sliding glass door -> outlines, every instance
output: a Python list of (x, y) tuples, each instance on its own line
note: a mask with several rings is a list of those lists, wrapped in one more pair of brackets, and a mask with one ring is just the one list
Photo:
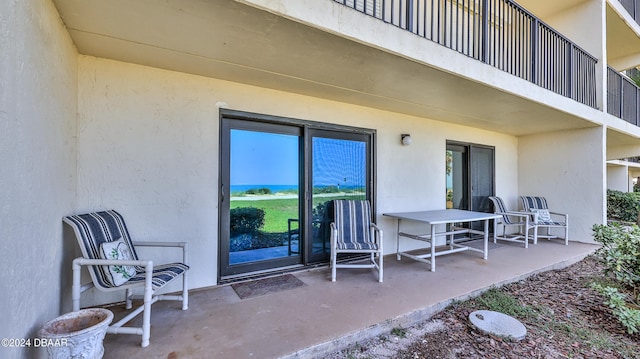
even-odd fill
[(447, 141), (446, 152), (446, 192), (447, 208), (452, 208), (486, 212), (493, 211), (488, 197), (494, 195), (494, 147)]
[(306, 265), (328, 261), (330, 250), (330, 224), (333, 218), (332, 199), (373, 199), (372, 152), (373, 132), (347, 130), (335, 125), (330, 128), (315, 128), (319, 124), (296, 121), (259, 121), (229, 116), (221, 119), (220, 194), (219, 205), (220, 275), (223, 279), (255, 272), (278, 270), (286, 267)]

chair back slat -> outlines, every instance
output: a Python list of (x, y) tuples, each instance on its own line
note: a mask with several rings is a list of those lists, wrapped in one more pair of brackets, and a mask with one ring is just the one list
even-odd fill
[[(101, 259), (99, 252), (101, 244), (107, 242), (111, 242), (122, 238), (129, 248), (133, 260), (138, 260), (138, 257), (127, 230), (123, 217), (117, 212), (112, 210), (63, 217), (63, 221), (68, 224), (73, 228), (84, 258), (91, 259)], [(106, 271), (105, 266), (89, 266), (89, 271), (93, 280), (96, 285), (106, 288), (113, 287), (109, 279), (110, 275)]]
[[(506, 207), (502, 199), (502, 198), (494, 196), (489, 196), (489, 198), (493, 203), (495, 208), (495, 212), (497, 212), (506, 213), (507, 211)], [(508, 215), (504, 214), (502, 214), (504, 224), (513, 224), (513, 223)]]
[(371, 223), (371, 209), (369, 201), (365, 200), (334, 200), (334, 221), (338, 234), (338, 241), (340, 245), (349, 243), (358, 248), (365, 244), (371, 243), (370, 227)]
[(533, 209), (544, 209), (549, 210), (548, 205), (546, 200), (545, 197), (531, 196), (520, 196), (523, 208), (524, 211), (529, 212)]

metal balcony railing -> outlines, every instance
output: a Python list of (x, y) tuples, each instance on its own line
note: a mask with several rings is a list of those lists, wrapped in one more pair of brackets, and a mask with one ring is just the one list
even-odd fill
[(621, 4), (627, 11), (636, 22), (636, 23), (640, 24), (640, 1), (636, 0), (618, 0)]
[(640, 88), (636, 85), (634, 81), (623, 75), (612, 68), (608, 66), (607, 75), (607, 112), (612, 115), (622, 119), (637, 126), (640, 125)]
[(511, 0), (332, 0), (334, 1), (418, 35), (543, 87), (592, 107), (597, 108), (596, 91), (596, 65), (598, 60)]

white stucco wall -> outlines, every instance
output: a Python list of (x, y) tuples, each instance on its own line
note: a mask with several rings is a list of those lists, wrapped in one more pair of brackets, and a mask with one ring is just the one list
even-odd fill
[[(34, 338), (42, 325), (67, 310), (66, 301), (69, 297), (71, 277), (67, 276), (73, 249), (63, 238), (62, 216), (72, 213), (75, 201), (75, 128), (77, 91), (76, 72), (77, 53), (53, 5), (48, 0), (0, 1), (0, 162), (3, 166), (0, 170), (0, 249), (3, 269), (0, 273), (0, 312), (2, 316), (0, 338)], [(26, 349), (0, 348), (0, 358), (30, 357), (35, 354)]]
[(633, 185), (632, 180), (630, 176), (628, 166), (623, 165), (607, 164), (607, 189), (622, 191), (624, 192), (633, 191)]
[(552, 211), (569, 214), (570, 241), (593, 242), (591, 227), (595, 224), (606, 223), (606, 181), (605, 155), (604, 142), (605, 130), (601, 127), (534, 135), (519, 138), (518, 154), (519, 195), (545, 196)]
[[(190, 282), (192, 288), (214, 285), (217, 279), (217, 254), (219, 113), (215, 103), (224, 102), (231, 109), (315, 121), (328, 122), (377, 129), (377, 199), (378, 221), (386, 232), (386, 248), (391, 252), (395, 238), (395, 222), (380, 215), (385, 212), (445, 208), (445, 144), (447, 139), (496, 146), (496, 186), (500, 194), (512, 199), (517, 195), (517, 140), (510, 136), (408, 116), (229, 82), (86, 56), (79, 57), (78, 149), (78, 212), (115, 208), (125, 216), (131, 233), (136, 239), (185, 240), (190, 242), (192, 268)], [(412, 146), (401, 146), (400, 133), (411, 133), (413, 140)], [(83, 305), (97, 299), (89, 292)], [(159, 261), (169, 258), (157, 257)]]

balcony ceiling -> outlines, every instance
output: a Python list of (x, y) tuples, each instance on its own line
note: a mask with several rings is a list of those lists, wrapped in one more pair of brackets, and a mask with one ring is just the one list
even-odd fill
[[(202, 0), (163, 1), (151, 0), (53, 0), (79, 52), (83, 54), (296, 93), (460, 124), (519, 136), (536, 133), (588, 127), (593, 125), (578, 117), (500, 90), (385, 52), (231, 0), (206, 1)], [(499, 71), (489, 67), (486, 71)]]
[(514, 2), (516, 2), (537, 17), (543, 20), (546, 18), (565, 11), (590, 0), (572, 0), (552, 1), (530, 0), (519, 0)]
[[(606, 6), (607, 35), (607, 55), (609, 63), (630, 63), (624, 59), (632, 58), (632, 64), (636, 64), (640, 59), (640, 55), (638, 51), (640, 48), (640, 37), (636, 33), (623, 19), (620, 15), (609, 6)], [(616, 70), (621, 71), (627, 68), (617, 68)]]

